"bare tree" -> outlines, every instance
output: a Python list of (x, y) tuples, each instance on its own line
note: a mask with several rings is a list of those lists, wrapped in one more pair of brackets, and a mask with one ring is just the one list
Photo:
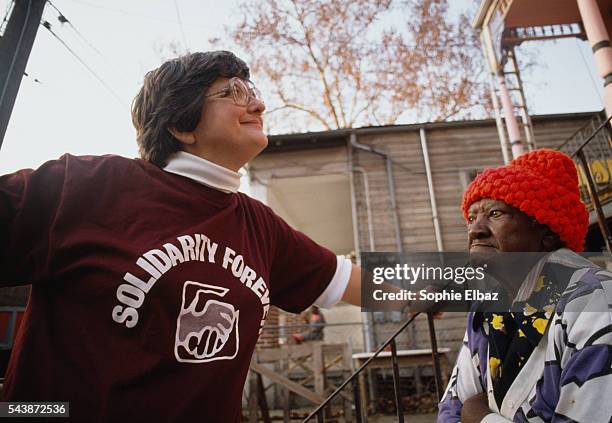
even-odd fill
[[(245, 52), (254, 74), (265, 79), (266, 85), (272, 88), (274, 96), (268, 101), (269, 114), (281, 116), (285, 124), (289, 118), (294, 129), (312, 129), (313, 125), (327, 129), (394, 123), (402, 116), (408, 115), (413, 119), (442, 120), (483, 114), (482, 104), (487, 97), (480, 76), (484, 69), (478, 43), (465, 15), (451, 19), (448, 10), (448, 0), (411, 0), (396, 4), (391, 0), (247, 0), (240, 6), (243, 18), (239, 26), (229, 29), (231, 38)], [(388, 26), (387, 22), (399, 22), (399, 28)]]
[(491, 110), (490, 100), (484, 78), (486, 70), (477, 34), (472, 30), (467, 14), (461, 14), (453, 21), (449, 16), (447, 0), (412, 0), (403, 4), (412, 11), (411, 19), (406, 20), (405, 32), (401, 34), (390, 32), (385, 33), (385, 53), (391, 55), (384, 61), (393, 67), (392, 71), (395, 77), (391, 86), (393, 92), (402, 97), (410, 96), (411, 91), (415, 93), (411, 98), (411, 104), (419, 121), (442, 121), (455, 118), (483, 117)]

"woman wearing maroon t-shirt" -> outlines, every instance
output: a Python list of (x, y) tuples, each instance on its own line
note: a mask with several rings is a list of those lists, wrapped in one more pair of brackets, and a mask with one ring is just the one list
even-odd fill
[(141, 159), (129, 159), (117, 156), (64, 156), (35, 170), (23, 170), (0, 178), (0, 260), (3, 286), (32, 284), (31, 294), (6, 377), (2, 401), (68, 401), (71, 417), (91, 421), (177, 421), (239, 422), (242, 390), (255, 344), (271, 304), (296, 313), (314, 304), (327, 308), (342, 299), (357, 305), (360, 299), (359, 269), (288, 226), (266, 206), (237, 191), (240, 178), (238, 170), (268, 145), (261, 118), (266, 106), (250, 81), (248, 66), (228, 51), (189, 54), (169, 61), (146, 75), (143, 87), (135, 98), (132, 113)]

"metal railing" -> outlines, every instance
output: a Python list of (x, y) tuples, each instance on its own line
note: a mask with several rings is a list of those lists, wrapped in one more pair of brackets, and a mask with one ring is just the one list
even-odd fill
[[(405, 322), (354, 372), (342, 383), (313, 411), (302, 421), (305, 423), (316, 417), (318, 423), (324, 422), (324, 410), (327, 405), (343, 391), (351, 382), (355, 406), (355, 422), (362, 423), (362, 408), (361, 399), (359, 391), (359, 381), (358, 377), (368, 366), (377, 357), (390, 345), (391, 351), (394, 397), (398, 422), (404, 423), (404, 413), (400, 390), (399, 364), (396, 339), (421, 313), (419, 312), (414, 314)], [(435, 383), (438, 400), (440, 400), (444, 391), (442, 380), (433, 313), (427, 313)]]
[[(580, 169), (581, 178), (583, 183), (581, 186), (581, 196), (584, 203), (590, 208), (594, 206), (589, 194), (585, 173), (589, 169), (595, 183), (595, 191), (601, 200), (603, 196), (610, 196), (612, 193), (612, 148), (609, 127), (606, 131), (606, 123), (610, 121), (605, 119), (604, 115), (598, 113), (591, 118), (587, 123), (580, 128), (561, 145), (558, 149), (569, 155), (576, 158), (579, 152), (583, 152), (589, 166)], [(578, 162), (578, 166), (584, 163)]]
[(579, 129), (558, 148), (575, 160), (583, 183), (580, 188), (580, 193), (583, 201), (587, 207), (595, 211), (599, 226), (607, 251), (612, 253), (612, 238), (606, 222), (606, 218), (603, 211), (602, 202), (612, 198), (612, 131), (610, 127), (611, 116), (607, 119), (601, 114), (597, 114), (589, 122)]

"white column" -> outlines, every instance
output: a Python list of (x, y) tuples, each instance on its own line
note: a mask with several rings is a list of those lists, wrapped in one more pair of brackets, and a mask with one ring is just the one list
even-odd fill
[(522, 154), (524, 150), (521, 136), (519, 126), (514, 113), (514, 107), (508, 90), (506, 84), (505, 78), (502, 72), (498, 72), (498, 78), (500, 97), (504, 113), (504, 117), (509, 137), (512, 154), (513, 158), (515, 158)]
[(597, 69), (599, 74), (604, 80), (604, 105), (607, 117), (612, 116), (612, 48), (609, 35), (596, 0), (577, 0), (577, 2), (587, 37), (592, 48)]

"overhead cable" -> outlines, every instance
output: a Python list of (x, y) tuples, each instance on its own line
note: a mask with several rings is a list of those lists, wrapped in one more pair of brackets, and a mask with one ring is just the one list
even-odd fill
[(47, 21), (43, 21), (41, 24), (81, 63), (113, 96), (123, 107), (129, 107), (112, 88), (82, 59), (80, 58), (78, 54), (51, 29), (51, 24)]
[(183, 43), (183, 47), (185, 51), (188, 51), (188, 45), (183, 25), (181, 17), (178, 6), (177, 0), (174, 0), (174, 3), (177, 17), (179, 26), (181, 31)]
[(51, 1), (47, 0), (47, 1), (51, 6), (59, 14), (58, 18), (59, 22), (63, 23), (67, 23), (79, 37), (83, 41), (100, 56), (105, 59), (107, 58), (87, 39), (84, 36), (74, 25)]

